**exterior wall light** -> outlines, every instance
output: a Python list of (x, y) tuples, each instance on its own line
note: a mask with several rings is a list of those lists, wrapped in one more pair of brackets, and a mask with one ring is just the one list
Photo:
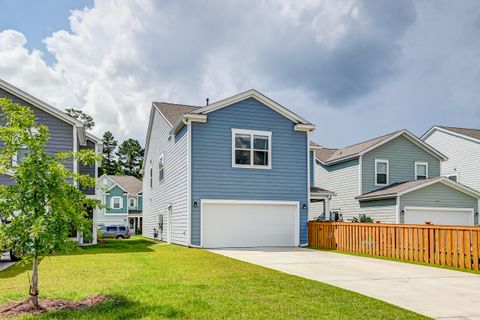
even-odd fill
[(196, 201), (194, 201), (193, 206), (194, 208), (198, 208), (198, 202)]

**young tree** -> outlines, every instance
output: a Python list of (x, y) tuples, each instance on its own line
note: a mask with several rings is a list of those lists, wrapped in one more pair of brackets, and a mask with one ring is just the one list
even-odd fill
[(69, 109), (66, 109), (67, 114), (72, 117), (79, 120), (84, 123), (86, 129), (91, 130), (95, 125), (95, 123), (93, 119), (90, 115), (83, 111), (79, 109), (71, 108), (67, 108)]
[(114, 152), (118, 144), (113, 135), (110, 131), (106, 131), (103, 136), (103, 153), (102, 164), (101, 169), (103, 174), (114, 175), (117, 169), (116, 161), (114, 157)]
[[(4, 223), (0, 223), (0, 253), (11, 249), (15, 255), (33, 263), (30, 289), (31, 301), (35, 307), (40, 308), (38, 300), (38, 270), (39, 258), (54, 253), (72, 251), (76, 244), (68, 237), (72, 227), (88, 235), (90, 231), (86, 208), (99, 206), (97, 200), (88, 199), (71, 181), (79, 183), (83, 186), (93, 187), (95, 182), (91, 177), (73, 173), (61, 163), (75, 159), (81, 163), (92, 164), (96, 159), (92, 150), (59, 154), (54, 157), (47, 154), (45, 144), (50, 137), (46, 126), (36, 124), (34, 114), (28, 107), (15, 104), (3, 97), (0, 101), (0, 118), (2, 122), (0, 129), (0, 140), (3, 145), (0, 151), (0, 174), (9, 173), (12, 177), (14, 185), (0, 185), (0, 214)], [(27, 151), (25, 157), (12, 168), (9, 160), (21, 149)]]
[(144, 150), (138, 141), (130, 138), (122, 142), (123, 143), (119, 146), (117, 154), (118, 158), (119, 173), (131, 175), (141, 179), (141, 175), (140, 173), (143, 161)]

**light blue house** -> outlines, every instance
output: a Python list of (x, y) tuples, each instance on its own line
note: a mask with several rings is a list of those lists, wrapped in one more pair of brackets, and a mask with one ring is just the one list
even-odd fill
[(133, 234), (142, 232), (143, 216), (143, 204), (142, 181), (135, 177), (122, 175), (107, 175), (105, 174), (98, 178), (97, 194), (99, 194), (104, 208), (98, 209), (96, 222), (98, 226), (121, 225), (128, 226), (130, 230)]
[(153, 102), (151, 110), (145, 150), (143, 191), (144, 195), (144, 222), (143, 235), (151, 238), (158, 234), (158, 238), (169, 242), (188, 246), (201, 247), (295, 246), (307, 243), (307, 216), (310, 186), (309, 169), (309, 133), (316, 128), (312, 124), (255, 90), (245, 92), (203, 107)]
[(393, 223), (422, 224), (428, 222), (435, 224), (462, 225), (478, 224), (479, 192), (441, 175), (442, 162), (447, 161), (447, 157), (406, 130), (402, 130), (340, 149), (323, 148), (316, 144), (310, 144), (315, 156), (315, 165), (312, 174), (315, 187), (323, 188), (336, 192), (330, 202), (330, 208), (323, 217), (327, 220), (340, 219), (347, 221), (358, 219), (363, 215), (369, 216), (376, 222)]

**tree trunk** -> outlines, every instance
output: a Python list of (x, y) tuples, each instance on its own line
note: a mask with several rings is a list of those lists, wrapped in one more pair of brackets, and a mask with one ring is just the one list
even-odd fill
[(32, 303), (35, 307), (39, 309), (40, 307), (38, 300), (38, 258), (39, 257), (35, 256), (33, 262), (32, 275), (30, 289), (30, 294)]

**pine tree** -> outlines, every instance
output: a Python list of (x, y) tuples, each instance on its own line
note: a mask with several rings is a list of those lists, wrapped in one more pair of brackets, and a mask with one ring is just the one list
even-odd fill
[(124, 141), (119, 147), (117, 152), (118, 160), (118, 169), (117, 173), (134, 176), (138, 178), (142, 178), (140, 172), (142, 167), (144, 151), (140, 144), (137, 140), (131, 138)]
[(118, 143), (115, 139), (113, 135), (110, 131), (106, 131), (103, 136), (103, 154), (101, 170), (102, 174), (114, 175), (117, 171), (117, 164), (114, 156), (116, 147), (117, 147)]

